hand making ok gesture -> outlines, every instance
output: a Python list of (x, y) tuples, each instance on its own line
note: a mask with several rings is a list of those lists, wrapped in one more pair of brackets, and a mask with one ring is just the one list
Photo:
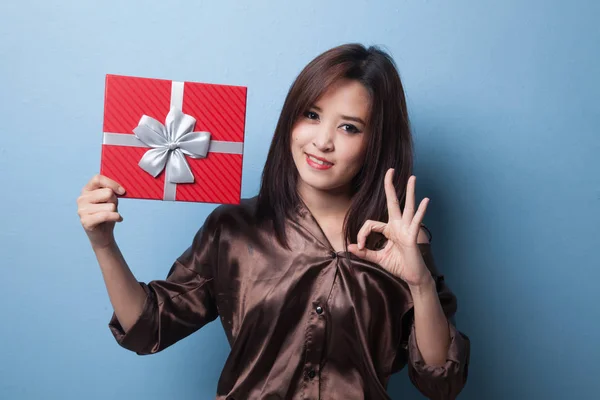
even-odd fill
[[(415, 188), (416, 176), (411, 176), (408, 181), (407, 186), (405, 207), (402, 213), (393, 183), (394, 169), (389, 169), (386, 174), (384, 183), (388, 210), (389, 219), (387, 223), (378, 221), (367, 220), (361, 228), (357, 237), (357, 244), (351, 244), (347, 250), (359, 257), (377, 264), (404, 281), (410, 286), (417, 287), (427, 282), (432, 278), (424, 261), (417, 243), (417, 239), (429, 200), (428, 198), (423, 199), (415, 213)], [(386, 245), (383, 249), (375, 251), (365, 248), (366, 239), (371, 232), (380, 232), (388, 239)]]

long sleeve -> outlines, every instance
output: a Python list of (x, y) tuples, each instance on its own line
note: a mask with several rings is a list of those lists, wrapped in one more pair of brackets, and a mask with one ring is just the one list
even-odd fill
[(425, 363), (417, 345), (414, 323), (410, 326), (408, 341), (408, 373), (411, 381), (420, 392), (430, 399), (455, 399), (466, 384), (470, 354), (470, 341), (468, 337), (456, 329), (453, 322), (457, 307), (457, 301), (456, 297), (444, 282), (444, 277), (437, 271), (429, 244), (421, 244), (420, 246), (424, 259), (436, 282), (436, 286), (442, 307), (449, 322), (451, 340), (445, 364), (441, 366), (430, 366)]
[(213, 285), (217, 267), (218, 238), (219, 232), (212, 213), (195, 236), (191, 245), (173, 264), (165, 280), (157, 280), (147, 283), (140, 282), (147, 295), (142, 312), (132, 327), (125, 333), (114, 313), (109, 323), (109, 327), (117, 342), (123, 347), (141, 355), (159, 352), (196, 331), (206, 324), (217, 318), (218, 313), (214, 298)]

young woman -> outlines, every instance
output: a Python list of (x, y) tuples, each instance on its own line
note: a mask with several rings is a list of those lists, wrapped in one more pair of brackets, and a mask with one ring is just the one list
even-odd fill
[(117, 195), (125, 193), (119, 184), (103, 176), (95, 176), (84, 188), (78, 201), (80, 218), (99, 262), (114, 311), (109, 327), (120, 345), (141, 355), (159, 352), (219, 317), (232, 349), (217, 385), (217, 399), (388, 399), (386, 388), (390, 375), (407, 365), (410, 379), (423, 394), (432, 399), (454, 399), (466, 383), (470, 349), (468, 337), (459, 332), (450, 321), (456, 310), (456, 299), (436, 269), (423, 219), (429, 199), (415, 207), (415, 178), (412, 174), (412, 141), (403, 87), (391, 57), (380, 50), (353, 44), (332, 48), (309, 63), (293, 83), (283, 106), (265, 166), (259, 195), (236, 206), (218, 206), (209, 216), (187, 249), (174, 263), (166, 279), (140, 284), (131, 272), (114, 239), (113, 228), (122, 219), (117, 209)]

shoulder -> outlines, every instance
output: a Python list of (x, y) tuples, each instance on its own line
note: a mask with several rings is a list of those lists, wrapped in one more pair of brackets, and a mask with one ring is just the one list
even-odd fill
[(222, 204), (216, 207), (207, 217), (205, 224), (215, 229), (231, 227), (251, 226), (256, 224), (256, 211), (257, 197), (250, 198), (246, 198), (241, 200), (239, 204)]
[(431, 243), (432, 236), (430, 230), (423, 224), (421, 224), (421, 225), (418, 236), (417, 241), (418, 244), (427, 244)]

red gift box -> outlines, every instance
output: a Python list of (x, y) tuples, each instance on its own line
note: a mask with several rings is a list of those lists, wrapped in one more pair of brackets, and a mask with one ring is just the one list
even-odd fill
[(175, 81), (113, 75), (107, 75), (106, 79), (101, 167), (100, 173), (122, 184), (128, 192), (122, 197), (147, 199), (232, 204), (240, 202), (247, 87)]

